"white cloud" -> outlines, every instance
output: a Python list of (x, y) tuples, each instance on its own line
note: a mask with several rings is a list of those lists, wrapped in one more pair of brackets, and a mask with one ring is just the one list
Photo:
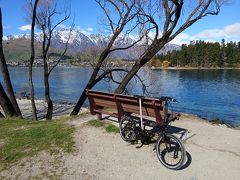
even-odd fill
[(240, 37), (240, 23), (236, 23), (225, 27), (224, 30), (226, 34), (226, 35), (234, 37)]
[(222, 29), (211, 29), (205, 30), (194, 36), (192, 37), (196, 39), (209, 38), (233, 38), (240, 37), (240, 24), (239, 22), (237, 23), (226, 26)]
[(88, 27), (87, 30), (87, 31), (92, 32), (93, 30), (93, 28), (92, 27)]
[(58, 28), (63, 29), (67, 28), (64, 24), (60, 24), (59, 26), (58, 24)]
[(23, 31), (30, 30), (31, 30), (31, 25), (29, 24), (27, 25), (26, 25), (19, 27), (19, 30)]
[(206, 42), (218, 42), (223, 38), (227, 40), (227, 41), (231, 41), (229, 40), (235, 41), (240, 38), (240, 22), (236, 22), (238, 23), (231, 24), (224, 27), (220, 29), (206, 29), (199, 33), (194, 35), (190, 35), (186, 33), (182, 33), (180, 34), (171, 41), (171, 43), (179, 45), (184, 44), (189, 44), (190, 41), (197, 40), (203, 40)]
[(91, 27), (85, 28), (79, 27), (81, 26), (76, 26), (75, 29), (76, 29), (82, 33), (88, 36), (88, 35), (93, 34), (91, 33), (95, 30)]
[(171, 42), (173, 44), (181, 45), (184, 44), (189, 44), (189, 42), (191, 38), (187, 33), (182, 33), (180, 34), (174, 38)]

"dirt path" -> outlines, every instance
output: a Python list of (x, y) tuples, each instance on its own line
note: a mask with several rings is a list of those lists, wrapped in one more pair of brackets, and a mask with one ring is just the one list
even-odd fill
[(172, 180), (176, 179), (181, 180), (223, 179), (234, 180), (239, 178), (240, 174), (240, 131), (228, 128), (224, 126), (215, 126), (205, 122), (195, 119), (185, 118), (173, 124), (179, 127), (187, 128), (190, 132), (185, 138), (189, 139), (184, 143), (189, 154), (186, 166), (181, 170), (176, 171), (170, 170), (161, 165), (157, 158), (156, 154), (153, 150), (154, 145), (147, 145), (137, 149), (135, 145), (131, 145), (123, 141), (118, 134), (112, 134), (106, 133), (103, 129), (90, 127), (81, 123), (94, 118), (91, 116), (72, 122), (78, 128), (75, 134), (76, 150), (72, 155), (67, 154), (49, 155), (49, 153), (43, 152), (36, 156), (31, 158), (27, 158), (16, 164), (9, 169), (0, 173), (0, 178), (7, 179), (25, 179), (29, 178), (54, 179), (101, 179), (105, 180), (120, 179), (150, 179), (165, 179)]

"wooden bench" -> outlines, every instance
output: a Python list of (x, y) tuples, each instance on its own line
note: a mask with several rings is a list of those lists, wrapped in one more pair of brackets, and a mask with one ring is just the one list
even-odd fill
[[(118, 121), (120, 121), (122, 117), (122, 116), (132, 114), (139, 114), (139, 100), (137, 97), (119, 94), (109, 93), (91, 90), (86, 90), (86, 94), (89, 100), (90, 106), (90, 111), (92, 115), (97, 115), (98, 120), (102, 119), (102, 114), (104, 114), (112, 116), (118, 118)], [(142, 98), (142, 115), (150, 117), (154, 117), (159, 125), (162, 125), (164, 120), (163, 114), (163, 103), (161, 100), (152, 98)]]

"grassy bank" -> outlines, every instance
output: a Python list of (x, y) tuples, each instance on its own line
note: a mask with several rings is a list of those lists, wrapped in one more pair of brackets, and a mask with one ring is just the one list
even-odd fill
[(50, 121), (35, 121), (15, 119), (8, 119), (0, 120), (0, 170), (6, 167), (10, 164), (24, 157), (32, 156), (43, 150), (47, 150), (51, 153), (57, 152), (60, 150), (65, 152), (69, 152), (73, 151), (73, 146), (74, 142), (72, 137), (74, 130), (74, 128), (66, 123), (67, 118), (63, 118)]
[(101, 128), (105, 129), (106, 132), (111, 133), (119, 133), (119, 128), (114, 125), (113, 125), (109, 123), (97, 120), (90, 120), (90, 121), (86, 123), (88, 125), (94, 127)]

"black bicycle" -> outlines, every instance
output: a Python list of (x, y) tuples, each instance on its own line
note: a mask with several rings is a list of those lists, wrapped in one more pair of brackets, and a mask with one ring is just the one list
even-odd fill
[(160, 125), (155, 121), (151, 121), (143, 119), (142, 110), (142, 96), (134, 96), (139, 98), (139, 110), (140, 118), (128, 115), (123, 116), (119, 124), (120, 134), (123, 140), (127, 142), (133, 143), (141, 141), (140, 148), (144, 144), (148, 144), (155, 135), (158, 135), (158, 139), (157, 139), (155, 147), (157, 156), (160, 162), (166, 167), (170, 169), (180, 169), (185, 162), (186, 156), (186, 151), (184, 146), (182, 142), (179, 138), (172, 134), (168, 133), (168, 127), (171, 122), (179, 118), (180, 114), (174, 114), (173, 111), (169, 112), (169, 106), (171, 102), (178, 102), (174, 98), (170, 97), (166, 97), (166, 96), (158, 98), (163, 102), (164, 123)]

